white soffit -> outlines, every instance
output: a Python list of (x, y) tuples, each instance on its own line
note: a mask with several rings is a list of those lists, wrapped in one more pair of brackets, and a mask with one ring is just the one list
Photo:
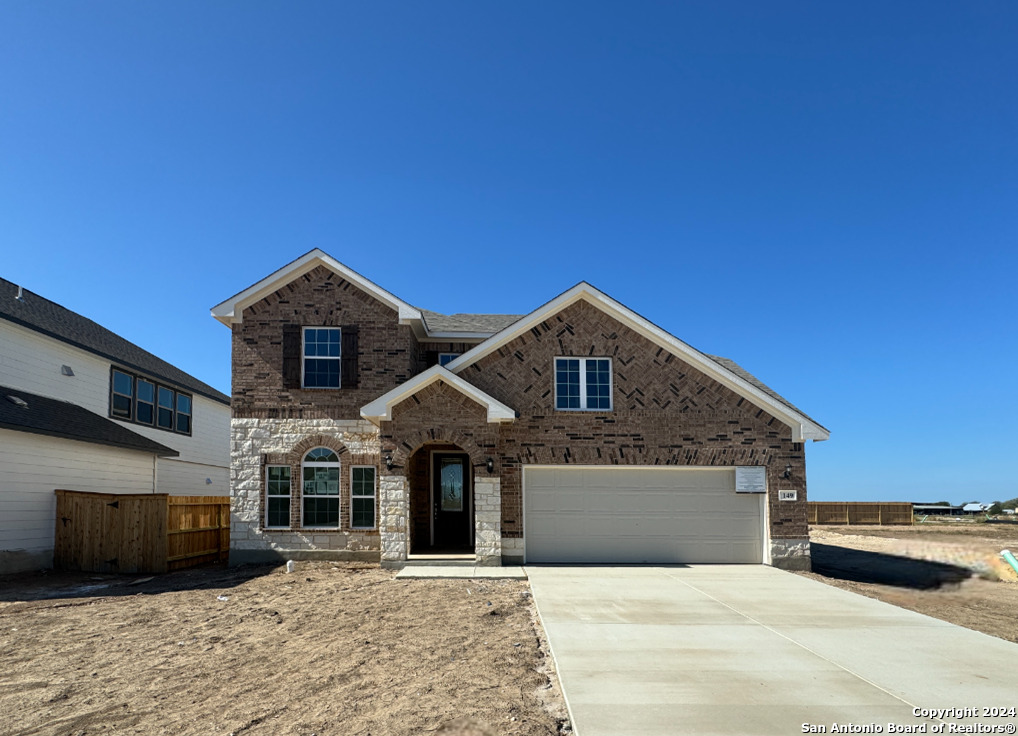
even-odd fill
[(646, 338), (677, 355), (744, 398), (766, 410), (791, 428), (793, 441), (800, 442), (807, 440), (821, 441), (829, 438), (829, 432), (807, 417), (789, 407), (652, 323), (586, 282), (582, 282), (519, 320), (444, 366), (456, 375), (480, 359), (510, 342), (579, 300), (585, 300), (622, 322)]
[(516, 420), (515, 411), (449, 371), (444, 367), (436, 365), (390, 391), (363, 407), (360, 412), (362, 417), (377, 425), (382, 421), (391, 421), (393, 407), (429, 385), (440, 381), (448, 384), (487, 409), (487, 422), (492, 423)]
[(323, 265), (364, 291), (398, 312), (400, 321), (423, 320), (420, 311), (341, 263), (321, 250), (316, 248), (227, 300), (213, 307), (210, 312), (214, 318), (228, 326), (241, 322), (243, 310), (312, 270), (319, 265)]

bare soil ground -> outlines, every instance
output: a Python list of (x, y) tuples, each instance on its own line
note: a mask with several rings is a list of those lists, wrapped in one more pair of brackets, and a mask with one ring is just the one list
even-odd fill
[(813, 527), (810, 532), (814, 571), (806, 576), (905, 608), (1014, 642), (1018, 640), (1018, 576), (998, 555), (1002, 549), (1018, 552), (1018, 523), (982, 523), (940, 522), (904, 527), (877, 526)]
[(210, 568), (179, 572), (153, 578), (56, 573), (0, 577), (0, 734), (223, 734), (346, 735), (431, 734), (464, 736), (557, 734), (569, 732), (565, 709), (525, 580), (394, 580), (394, 573), (369, 565), (305, 562), (292, 575), (274, 567)]

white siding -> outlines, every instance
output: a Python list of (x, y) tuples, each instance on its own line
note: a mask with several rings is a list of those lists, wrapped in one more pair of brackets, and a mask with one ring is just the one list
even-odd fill
[[(0, 320), (0, 384), (42, 395), (72, 402), (104, 417), (109, 417), (110, 361), (78, 348), (4, 320)], [(127, 422), (119, 422), (137, 433), (178, 451), (181, 455), (173, 460), (160, 460), (159, 482), (166, 478), (168, 485), (158, 491), (179, 495), (228, 495), (230, 422), (231, 414), (228, 406), (199, 395), (193, 395), (193, 434), (187, 436)], [(71, 377), (61, 375), (61, 365), (69, 365), (75, 374)], [(205, 483), (206, 477), (213, 480), (212, 486)]]
[[(55, 508), (55, 489), (111, 493), (153, 493), (154, 456), (146, 453), (10, 430), (0, 429), (0, 573), (19, 570), (18, 561), (38, 559), (38, 554), (51, 556), (54, 543)], [(20, 569), (39, 567), (31, 564)]]
[[(159, 492), (174, 495), (209, 495), (230, 496), (229, 484), (230, 476), (229, 468), (203, 464), (183, 462), (173, 458), (159, 458), (157, 482)], [(206, 483), (207, 479), (211, 480), (212, 484)]]

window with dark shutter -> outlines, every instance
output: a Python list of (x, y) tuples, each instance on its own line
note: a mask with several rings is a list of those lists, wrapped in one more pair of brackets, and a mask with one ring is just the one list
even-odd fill
[(341, 386), (345, 388), (358, 387), (358, 326), (341, 326)]

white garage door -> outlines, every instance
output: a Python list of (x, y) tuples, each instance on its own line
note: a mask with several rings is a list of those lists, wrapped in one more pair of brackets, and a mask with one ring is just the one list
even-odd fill
[(763, 547), (762, 534), (763, 494), (735, 493), (735, 469), (728, 468), (589, 467), (527, 467), (524, 471), (524, 531), (527, 562), (642, 563), (761, 563)]

